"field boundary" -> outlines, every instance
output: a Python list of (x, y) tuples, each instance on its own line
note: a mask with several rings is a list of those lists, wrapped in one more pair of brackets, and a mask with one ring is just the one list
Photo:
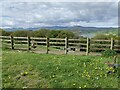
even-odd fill
[(26, 50), (30, 51), (31, 50), (31, 46), (34, 44), (35, 45), (41, 45), (46, 46), (46, 53), (48, 54), (50, 50), (48, 49), (51, 47), (59, 48), (62, 47), (64, 51), (64, 54), (66, 54), (71, 50), (75, 51), (76, 48), (80, 50), (78, 51), (82, 51), (86, 53), (87, 56), (90, 52), (99, 52), (109, 49), (117, 51), (119, 54), (120, 52), (120, 46), (118, 41), (120, 40), (114, 40), (113, 38), (104, 40), (102, 39), (93, 39), (87, 38), (71, 39), (66, 38), (68, 37), (64, 38), (52, 38), (46, 37), (48, 38), (32, 37), (21, 37), (5, 36), (0, 36), (0, 39), (3, 40), (1, 41), (10, 45), (10, 48), (14, 50), (15, 49), (14, 46), (20, 44), (26, 44), (27, 46)]

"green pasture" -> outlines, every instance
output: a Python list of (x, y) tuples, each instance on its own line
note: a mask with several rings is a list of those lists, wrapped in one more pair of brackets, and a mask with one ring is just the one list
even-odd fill
[[(119, 77), (120, 77), (118, 72), (110, 74), (107, 74), (107, 73), (110, 68), (104, 63), (108, 61), (113, 62), (112, 60), (114, 60), (112, 58), (108, 58), (100, 56), (95, 56), (87, 55), (89, 56), (81, 55), (67, 55), (47, 54), (39, 54), (25, 51), (13, 50), (8, 50), (4, 49), (2, 53), (2, 84), (4, 88), (50, 88), (94, 88), (98, 87), (107, 88), (118, 88)], [(117, 60), (119, 60), (120, 59), (118, 56)]]

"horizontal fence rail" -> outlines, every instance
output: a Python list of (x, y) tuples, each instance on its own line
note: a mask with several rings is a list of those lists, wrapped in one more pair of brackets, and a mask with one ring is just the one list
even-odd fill
[(14, 49), (15, 47), (15, 45), (20, 44), (25, 44), (27, 45), (27, 49), (28, 51), (31, 50), (31, 44), (34, 43), (38, 45), (42, 45), (46, 46), (46, 53), (50, 52), (49, 51), (49, 47), (61, 47), (63, 48), (64, 46), (65, 54), (67, 54), (69, 50), (68, 49), (68, 48), (73, 47), (78, 48), (80, 52), (81, 51), (85, 51), (87, 56), (89, 53), (90, 52), (99, 52), (109, 49), (114, 50), (118, 52), (120, 52), (120, 47), (119, 42), (120, 40), (115, 40), (112, 38), (109, 40), (93, 39), (87, 38), (71, 39), (66, 38), (68, 37), (64, 38), (50, 38), (46, 37), (48, 38), (31, 37), (21, 37), (5, 36), (0, 36), (0, 38), (2, 41), (2, 42), (10, 44), (12, 46), (9, 48)]

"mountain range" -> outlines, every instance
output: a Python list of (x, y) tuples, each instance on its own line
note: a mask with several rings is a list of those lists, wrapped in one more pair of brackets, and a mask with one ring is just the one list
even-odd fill
[(53, 26), (51, 27), (40, 27), (26, 28), (5, 28), (5, 30), (10, 31), (23, 30), (38, 30), (42, 28), (53, 30), (78, 30), (82, 31), (87, 30), (88, 31), (95, 30), (93, 31), (98, 30), (105, 30), (116, 29), (112, 27), (90, 27), (76, 26), (69, 27), (67, 26)]
[(92, 37), (96, 35), (97, 34), (103, 33), (101, 34), (105, 33), (103, 34), (107, 33), (106, 34), (113, 32), (111, 33), (116, 33), (117, 34), (118, 33), (118, 29), (117, 28), (109, 27), (90, 27), (76, 26), (70, 26), (72, 27), (64, 26), (53, 26), (51, 27), (39, 27), (33, 28), (35, 27), (31, 28), (4, 28), (4, 30), (9, 31), (24, 30), (31, 30), (29, 31), (39, 30), (43, 28), (45, 29), (54, 30), (69, 30), (75, 33), (76, 34), (81, 35), (87, 37)]

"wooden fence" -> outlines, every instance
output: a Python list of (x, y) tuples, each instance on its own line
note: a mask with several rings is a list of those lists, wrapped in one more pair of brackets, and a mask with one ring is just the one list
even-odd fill
[(46, 47), (46, 53), (49, 53), (49, 47), (62, 47), (60, 46), (64, 47), (65, 53), (66, 54), (67, 54), (69, 50), (67, 50), (71, 47), (79, 48), (80, 51), (85, 51), (87, 56), (90, 52), (98, 52), (103, 51), (107, 49), (116, 50), (114, 51), (120, 52), (120, 44), (119, 40), (115, 40), (112, 38), (109, 40), (93, 39), (88, 38), (72, 39), (68, 39), (67, 37), (65, 38), (50, 38), (46, 37), (48, 38), (31, 37), (21, 37), (5, 36), (0, 36), (0, 39), (2, 39), (2, 41), (7, 43), (11, 45), (11, 49), (14, 49), (14, 46), (17, 44), (21, 44), (19, 43), (25, 44), (27, 45), (27, 49), (28, 51), (31, 50), (31, 43), (33, 42), (37, 44), (38, 45), (45, 45)]

